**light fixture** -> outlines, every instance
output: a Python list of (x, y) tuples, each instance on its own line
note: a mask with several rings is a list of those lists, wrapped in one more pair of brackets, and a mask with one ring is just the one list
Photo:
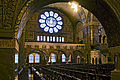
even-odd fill
[(73, 8), (76, 13), (78, 10), (79, 4), (77, 2), (73, 1), (72, 2), (68, 2), (68, 3), (71, 7), (72, 8)]

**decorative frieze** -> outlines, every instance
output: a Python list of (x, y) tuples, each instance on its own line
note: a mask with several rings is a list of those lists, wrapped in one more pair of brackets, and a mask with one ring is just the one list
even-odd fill
[(53, 43), (39, 42), (25, 42), (25, 48), (36, 48), (37, 45), (37, 48), (42, 49), (71, 49), (71, 50), (75, 49), (73, 50), (78, 49), (82, 49), (82, 47), (85, 47), (85, 44), (73, 44), (59, 43), (54, 43), (53, 45)]
[(14, 48), (15, 47), (15, 43), (14, 40), (0, 40), (0, 48)]
[(12, 40), (7, 39), (9, 40), (0, 40), (0, 48), (13, 48), (17, 49), (18, 52), (19, 50), (19, 43), (18, 45), (17, 40), (11, 39)]

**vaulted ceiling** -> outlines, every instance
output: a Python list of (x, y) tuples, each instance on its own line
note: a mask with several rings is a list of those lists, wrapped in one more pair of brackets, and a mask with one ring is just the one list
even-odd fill
[[(17, 33), (18, 34), (21, 34), (23, 29), (25, 26), (27, 21), (29, 20), (33, 13), (45, 6), (54, 3), (60, 2), (64, 2), (73, 1), (71, 0), (0, 0), (0, 37), (3, 38), (1, 37), (17, 38)], [(116, 46), (120, 45), (120, 35), (119, 37), (120, 31), (120, 1), (118, 0), (73, 0), (76, 1), (83, 7), (87, 9), (91, 12), (96, 16), (103, 26), (105, 30), (108, 37), (108, 40), (109, 46)], [(19, 38), (21, 36), (19, 35), (18, 35)], [(73, 16), (72, 14), (71, 16)]]

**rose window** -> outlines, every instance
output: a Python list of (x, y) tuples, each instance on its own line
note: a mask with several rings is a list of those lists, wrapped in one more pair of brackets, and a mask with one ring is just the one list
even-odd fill
[(40, 22), (40, 28), (41, 28), (46, 32), (52, 33), (56, 33), (60, 31), (61, 30), (63, 25), (62, 18), (56, 13), (52, 11), (48, 11), (50, 12), (44, 12), (44, 13), (40, 15), (39, 24)]

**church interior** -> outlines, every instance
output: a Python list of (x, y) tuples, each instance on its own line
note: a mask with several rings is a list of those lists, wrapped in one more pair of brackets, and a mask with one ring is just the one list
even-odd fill
[(120, 38), (120, 1), (118, 0), (60, 0), (0, 0), (0, 80), (119, 80), (120, 78)]

